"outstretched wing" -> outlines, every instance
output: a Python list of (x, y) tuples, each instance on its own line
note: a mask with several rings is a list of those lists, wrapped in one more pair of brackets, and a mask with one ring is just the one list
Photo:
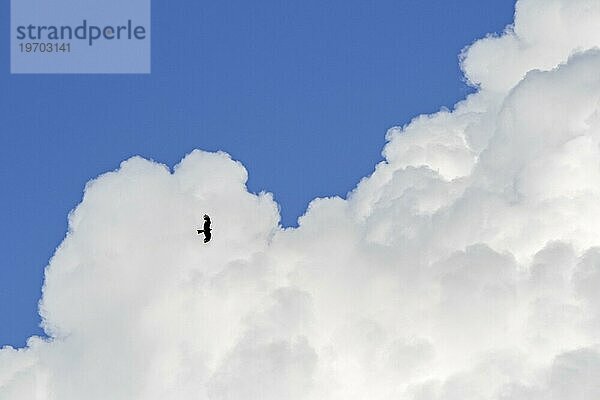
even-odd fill
[(211, 239), (211, 231), (209, 230), (204, 230), (204, 237), (205, 235), (204, 242), (206, 243), (210, 241)]
[(211, 223), (210, 218), (207, 217), (205, 220), (204, 225), (204, 229), (205, 233), (206, 231), (210, 231), (211, 228), (210, 227)]

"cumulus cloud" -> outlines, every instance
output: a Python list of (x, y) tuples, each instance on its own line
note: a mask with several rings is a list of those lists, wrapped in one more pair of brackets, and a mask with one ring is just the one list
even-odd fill
[[(32, 337), (24, 349), (0, 349), (0, 400), (251, 399), (561, 400), (597, 400), (600, 396), (600, 295), (600, 49), (600, 4), (595, 0), (519, 0), (514, 23), (502, 35), (483, 38), (464, 50), (461, 60), (466, 79), (479, 89), (452, 109), (417, 117), (408, 125), (389, 130), (382, 163), (345, 198), (314, 199), (296, 230), (280, 228), (278, 207), (269, 193), (253, 194), (246, 190), (247, 170), (224, 153), (191, 152), (174, 169), (136, 157), (87, 184), (81, 204), (69, 215), (69, 231), (46, 269), (40, 312), (48, 339)], [(194, 234), (205, 212), (213, 217), (214, 240), (204, 246)]]

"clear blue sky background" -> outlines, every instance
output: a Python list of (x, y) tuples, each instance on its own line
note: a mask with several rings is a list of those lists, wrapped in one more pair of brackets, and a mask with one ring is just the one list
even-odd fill
[(454, 104), (471, 90), (462, 83), (457, 56), (461, 48), (489, 32), (500, 32), (512, 19), (515, 3), (505, 0), (419, 1), (397, 0), (313, 0), (291, 1), (202, 0), (186, 2), (153, 1), (152, 19), (152, 74), (147, 76), (107, 75), (9, 75), (9, 9), (7, 0), (0, 7), (1, 30), (5, 39), (0, 42), (0, 132), (2, 136), (0, 180), (1, 187), (0, 208), (2, 224), (0, 278), (0, 345), (22, 346), (29, 335), (41, 333), (37, 308), (46, 263), (66, 232), (67, 214), (80, 200), (85, 182), (105, 171), (116, 169), (122, 160), (137, 154), (172, 166), (194, 148), (226, 151), (245, 164), (250, 173), (249, 186), (251, 191), (271, 190), (281, 207), (283, 225), (294, 225), (310, 200), (317, 196), (344, 195), (379, 162), (387, 128), (407, 123), (414, 116)]

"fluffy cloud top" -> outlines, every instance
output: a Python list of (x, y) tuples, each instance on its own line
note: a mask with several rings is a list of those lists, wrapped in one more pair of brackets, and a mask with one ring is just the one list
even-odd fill
[[(405, 127), (390, 129), (383, 162), (345, 198), (314, 199), (296, 229), (280, 229), (277, 205), (269, 194), (251, 194), (246, 190), (247, 171), (225, 153), (191, 152), (173, 170), (139, 157), (125, 161), (117, 171), (104, 174), (87, 185), (82, 203), (69, 215), (69, 231), (47, 268), (40, 310), (49, 339), (31, 337), (25, 349), (0, 349), (0, 399), (21, 400), (286, 399), (527, 400), (597, 400), (600, 396), (600, 246), (600, 190), (600, 50), (600, 3), (596, 0), (519, 0), (514, 24), (501, 35), (478, 40), (463, 53), (462, 64), (466, 78), (480, 89), (452, 109), (418, 117)], [(205, 246), (194, 233), (205, 212), (213, 217), (214, 239)]]

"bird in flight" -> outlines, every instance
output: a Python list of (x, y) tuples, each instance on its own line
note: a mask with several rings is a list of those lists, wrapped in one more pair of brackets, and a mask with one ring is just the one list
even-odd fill
[(203, 218), (204, 218), (204, 222), (203, 229), (201, 230), (197, 230), (198, 234), (204, 233), (204, 243), (210, 242), (211, 238), (211, 230), (212, 230), (210, 226), (211, 225), (211, 221), (209, 216), (205, 214)]

